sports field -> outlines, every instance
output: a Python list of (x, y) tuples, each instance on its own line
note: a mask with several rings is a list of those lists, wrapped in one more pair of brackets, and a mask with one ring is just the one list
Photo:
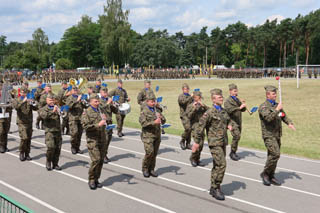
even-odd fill
[[(320, 112), (318, 111), (320, 96), (319, 90), (320, 81), (315, 79), (302, 79), (300, 89), (296, 89), (296, 83), (295, 79), (281, 79), (282, 85), (282, 96), (284, 108), (287, 114), (293, 121), (296, 127), (297, 131), (295, 132), (283, 125), (283, 132), (281, 152), (283, 153), (307, 157), (309, 158), (320, 159)], [(163, 96), (163, 104), (167, 106), (167, 110), (163, 111), (168, 123), (173, 125), (165, 131), (179, 136), (182, 132), (182, 126), (179, 117), (179, 107), (177, 101), (178, 96), (181, 92), (181, 87), (182, 83), (188, 83), (192, 91), (198, 87), (203, 94), (205, 104), (211, 106), (211, 103), (209, 91), (213, 88), (221, 88), (225, 97), (228, 97), (228, 84), (233, 83), (238, 85), (240, 99), (245, 99), (249, 108), (260, 105), (265, 99), (264, 85), (271, 85), (278, 86), (278, 82), (274, 79), (234, 79), (230, 80), (212, 79), (198, 79), (194, 80), (158, 80), (152, 81), (152, 89), (159, 85), (160, 89), (156, 94), (157, 97)], [(250, 116), (246, 111), (243, 115), (243, 131), (240, 143), (240, 146), (260, 149), (265, 150), (264, 144), (261, 135), (260, 120), (257, 112)], [(125, 126), (129, 127), (140, 128), (138, 120), (140, 109), (136, 100), (138, 92), (144, 87), (143, 81), (124, 81), (123, 87), (127, 90), (128, 94), (131, 99), (131, 111), (125, 119)], [(109, 90), (117, 86), (115, 81), (105, 81), (108, 85)], [(58, 87), (54, 87), (56, 92)]]

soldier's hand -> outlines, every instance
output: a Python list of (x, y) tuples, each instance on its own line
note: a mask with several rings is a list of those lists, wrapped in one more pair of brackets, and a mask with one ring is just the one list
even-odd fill
[(280, 102), (276, 108), (277, 111), (279, 111), (283, 109), (282, 102)]
[(155, 121), (154, 119), (154, 123), (157, 124), (161, 124), (161, 120), (159, 116)]
[(112, 98), (109, 98), (107, 102), (107, 104), (111, 104), (112, 102)]
[(101, 127), (101, 126), (106, 125), (106, 120), (101, 120), (98, 125)]
[(77, 99), (78, 103), (81, 99), (82, 97), (82, 95), (79, 95)]
[(233, 129), (231, 125), (227, 125), (229, 126), (227, 127), (231, 132), (232, 130)]
[(296, 131), (296, 129), (294, 125), (293, 124), (289, 124), (288, 127), (293, 130)]
[(242, 109), (246, 107), (246, 104), (244, 102), (242, 105), (241, 103), (240, 109)]
[(58, 106), (56, 105), (54, 105), (53, 112), (57, 112), (58, 110)]
[(192, 149), (192, 153), (195, 153), (198, 149), (199, 151), (199, 144), (195, 143), (193, 143)]
[(129, 101), (131, 100), (128, 96), (127, 101), (127, 102), (131, 102)]
[(23, 102), (26, 102), (27, 100), (27, 95), (23, 100)]

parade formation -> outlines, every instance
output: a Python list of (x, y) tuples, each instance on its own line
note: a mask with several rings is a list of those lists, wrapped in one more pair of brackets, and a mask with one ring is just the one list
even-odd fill
[[(61, 87), (57, 95), (52, 92), (51, 84), (38, 80), (36, 88), (29, 88), (28, 82), (24, 81), (18, 91), (11, 86), (9, 80), (1, 83), (1, 102), (0, 135), (0, 152), (5, 153), (9, 151), (7, 147), (12, 111), (16, 110), (20, 141), (19, 151), (20, 161), (32, 161), (31, 146), (33, 115), (33, 111), (37, 111), (36, 128), (45, 130), (46, 158), (46, 167), (47, 171), (56, 170), (61, 170), (59, 163), (62, 141), (62, 135), (67, 134), (71, 136), (70, 144), (72, 154), (84, 154), (80, 148), (82, 133), (85, 132), (88, 150), (91, 161), (88, 177), (88, 184), (90, 189), (94, 190), (103, 186), (99, 181), (104, 162), (109, 164), (108, 149), (114, 131), (116, 128), (118, 137), (124, 137), (123, 129), (124, 119), (131, 109), (129, 97), (121, 79), (117, 79), (117, 87), (109, 91), (106, 83), (101, 79), (97, 79), (94, 86), (89, 85), (86, 77), (82, 75), (78, 79), (70, 78), (61, 82)], [(276, 102), (278, 93), (275, 86), (265, 85), (265, 102), (260, 105), (249, 110), (244, 100), (238, 97), (239, 90), (236, 84), (229, 84), (229, 96), (225, 100), (220, 88), (212, 88), (210, 95), (212, 102), (212, 106), (208, 106), (203, 103), (201, 89), (195, 89), (191, 95), (188, 83), (182, 83), (182, 92), (177, 98), (180, 109), (179, 114), (184, 130), (179, 143), (182, 150), (191, 149), (190, 163), (193, 167), (204, 166), (201, 160), (201, 153), (204, 147), (206, 136), (212, 158), (213, 166), (211, 172), (211, 180), (210, 195), (219, 200), (224, 200), (225, 196), (221, 188), (227, 165), (226, 160), (226, 147), (228, 143), (227, 131), (232, 134), (231, 150), (228, 156), (235, 161), (241, 160), (237, 153), (242, 130), (242, 112), (251, 114), (258, 110), (261, 123), (262, 137), (268, 152), (268, 157), (261, 175), (262, 180), (264, 185), (281, 185), (280, 181), (274, 175), (280, 155), (282, 128), (282, 121), (295, 131), (295, 127), (283, 109), (280, 90), (280, 103)], [(140, 115), (138, 119), (141, 126), (141, 140), (144, 146), (145, 154), (142, 164), (142, 173), (145, 178), (158, 177), (156, 170), (156, 160), (161, 140), (161, 135), (165, 134), (164, 129), (169, 126), (170, 120), (166, 119), (162, 113), (164, 108), (152, 89), (150, 80), (144, 80), (144, 86), (137, 96), (137, 101), (140, 106)], [(114, 113), (118, 125), (112, 124), (112, 117)]]

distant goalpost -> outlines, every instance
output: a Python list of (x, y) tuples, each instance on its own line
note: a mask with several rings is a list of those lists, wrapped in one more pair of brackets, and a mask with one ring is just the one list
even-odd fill
[[(302, 74), (300, 70), (301, 69), (303, 69), (304, 72), (307, 72), (303, 74), (307, 74), (308, 76), (308, 68), (311, 67), (312, 67), (314, 72), (316, 72), (318, 73), (316, 74), (320, 74), (320, 65), (307, 65), (299, 64), (298, 66), (297, 64), (296, 72), (297, 84), (297, 88), (301, 87), (300, 86), (299, 83), (300, 85), (300, 75), (298, 74), (301, 74), (301, 78), (302, 78)], [(315, 67), (318, 69), (315, 71), (314, 70)], [(307, 68), (306, 71), (305, 68), (306, 68)]]

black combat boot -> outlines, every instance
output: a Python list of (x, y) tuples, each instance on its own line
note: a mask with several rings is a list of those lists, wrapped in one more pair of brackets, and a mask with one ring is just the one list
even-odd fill
[(198, 166), (203, 167), (206, 165), (199, 160), (197, 162), (197, 164)]
[(20, 153), (19, 157), (20, 161), (25, 161), (26, 160), (24, 152), (20, 152)]
[(57, 164), (53, 166), (53, 170), (54, 169), (59, 171), (62, 170), (61, 167)]
[(30, 153), (25, 153), (25, 158), (27, 161), (31, 161), (32, 159), (29, 154)]
[(76, 149), (72, 147), (71, 150), (72, 154), (75, 154), (73, 155), (77, 154), (77, 150)]
[(209, 192), (212, 197), (216, 198), (218, 200), (225, 200), (225, 197), (223, 192), (221, 190), (219, 185), (216, 189), (212, 187), (210, 188), (210, 192)]
[(186, 141), (186, 149), (192, 150), (190, 149), (192, 149), (191, 140), (192, 139)]
[(50, 161), (47, 160), (46, 164), (46, 168), (49, 172), (50, 171), (52, 170), (52, 166)]
[(270, 181), (270, 183), (276, 186), (280, 186), (281, 185), (280, 181), (275, 178), (274, 175), (270, 175), (269, 177)]
[(0, 153), (5, 153), (6, 152), (6, 148), (2, 146), (0, 146)]
[(97, 180), (96, 179), (95, 183), (98, 188), (102, 188), (104, 186)]
[(77, 149), (76, 153), (81, 154), (83, 154), (83, 151), (79, 149)]
[(191, 164), (193, 167), (197, 167), (198, 165), (197, 161), (191, 158), (190, 159)]
[(145, 178), (149, 178), (150, 176), (150, 174), (148, 170), (147, 169), (143, 169), (142, 173), (143, 171), (143, 175)]
[(107, 164), (111, 161), (110, 160), (106, 155), (104, 158), (104, 163)]
[(165, 130), (163, 128), (162, 130), (162, 134), (165, 134)]
[(96, 190), (97, 186), (94, 180), (90, 180), (88, 183), (90, 189), (92, 190)]
[(240, 160), (240, 158), (235, 152), (231, 151), (229, 155), (232, 160), (236, 161)]
[(269, 186), (270, 186), (271, 183), (270, 180), (269, 176), (263, 172), (260, 174), (260, 175), (262, 179), (264, 185)]
[(40, 129), (40, 126), (38, 122), (36, 124), (36, 128), (39, 129)]
[(149, 171), (150, 176), (154, 177), (158, 177), (158, 175), (154, 170), (150, 170), (150, 173)]
[(183, 139), (181, 139), (180, 144), (181, 149), (184, 150), (186, 149), (185, 142), (185, 140)]

